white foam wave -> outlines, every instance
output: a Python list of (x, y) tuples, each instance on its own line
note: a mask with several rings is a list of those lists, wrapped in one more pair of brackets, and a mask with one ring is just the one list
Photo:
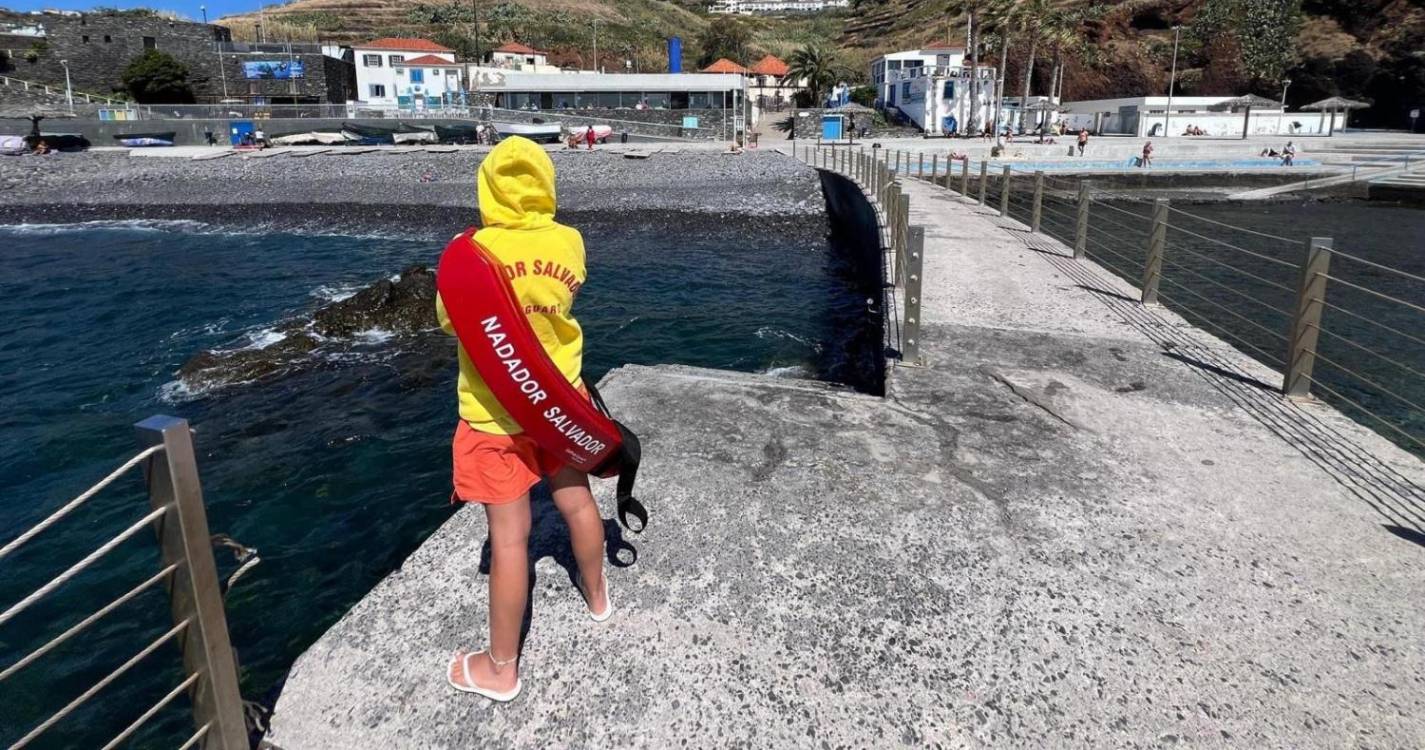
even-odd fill
[(288, 338), (286, 333), (267, 328), (249, 332), (247, 336), (249, 343), (241, 349), (252, 349), (261, 350), (280, 342)]
[(103, 229), (119, 229), (155, 232), (210, 233), (215, 228), (205, 222), (189, 220), (130, 219), (132, 220), (98, 220), (67, 223), (38, 223), (0, 224), (0, 232), (9, 234), (32, 235), (54, 235)]
[(803, 379), (811, 377), (810, 371), (803, 365), (792, 365), (788, 366), (773, 366), (762, 370), (760, 374), (778, 378), (784, 378)]
[(353, 337), (357, 343), (367, 345), (374, 345), (383, 343), (395, 337), (395, 333), (389, 330), (377, 327), (356, 332)]
[(360, 291), (364, 287), (359, 284), (335, 284), (331, 285), (322, 285), (309, 292), (310, 296), (329, 302), (339, 302), (350, 298)]

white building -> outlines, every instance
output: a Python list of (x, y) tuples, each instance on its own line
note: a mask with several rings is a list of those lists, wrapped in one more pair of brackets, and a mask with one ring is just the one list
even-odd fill
[[(1280, 105), (1263, 108), (1221, 110), (1218, 106), (1235, 97), (1225, 96), (1194, 97), (1174, 96), (1169, 115), (1168, 96), (1154, 96), (1071, 102), (1061, 105), (1059, 118), (1064, 121), (1068, 130), (1088, 129), (1091, 133), (1126, 135), (1142, 137), (1185, 137), (1190, 130), (1207, 136), (1240, 137), (1245, 133), (1249, 135), (1324, 135), (1331, 132), (1331, 112), (1284, 112)], [(1338, 112), (1335, 128), (1345, 127), (1345, 112)]]
[(438, 105), (443, 96), (448, 99), (450, 91), (460, 91), (460, 67), (456, 64), (455, 51), (430, 41), (413, 38), (384, 38), (353, 46), (357, 83), (357, 98), (360, 102), (376, 106), (403, 106), (407, 108), (425, 108)]
[(709, 12), (715, 14), (763, 15), (779, 15), (805, 13), (814, 13), (834, 8), (845, 8), (850, 6), (850, 0), (715, 0), (709, 8)]
[[(878, 102), (883, 108), (900, 112), (911, 122), (930, 135), (962, 131), (972, 118), (979, 128), (994, 117), (995, 69), (987, 66), (969, 67), (965, 65), (965, 52), (963, 48), (932, 48), (891, 53), (877, 57), (871, 63), (871, 79), (877, 90)], [(970, 83), (977, 76), (979, 84), (975, 98), (971, 98)]]
[(515, 42), (509, 42), (487, 53), (479, 66), (526, 73), (559, 73), (560, 67), (548, 64), (548, 54)]

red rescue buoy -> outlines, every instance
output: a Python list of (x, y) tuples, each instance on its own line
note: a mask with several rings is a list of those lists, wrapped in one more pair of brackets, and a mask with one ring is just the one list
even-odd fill
[[(638, 532), (647, 524), (647, 512), (631, 493), (641, 454), (637, 436), (609, 416), (592, 384), (585, 383), (598, 407), (567, 381), (545, 351), (521, 309), (516, 295), (497, 260), (473, 238), (474, 228), (454, 238), (443, 251), (437, 270), (437, 287), (459, 341), (487, 387), (521, 429), (543, 449), (581, 471), (601, 477), (619, 476), (617, 493), (619, 518), (625, 527)], [(628, 524), (629, 514), (639, 521), (637, 529)]]

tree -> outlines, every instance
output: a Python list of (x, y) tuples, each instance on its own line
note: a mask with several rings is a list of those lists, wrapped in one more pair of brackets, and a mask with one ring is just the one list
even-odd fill
[(121, 76), (122, 84), (135, 101), (142, 103), (184, 103), (193, 101), (193, 94), (188, 77), (188, 68), (171, 55), (155, 49), (148, 49), (126, 67)]
[(1024, 0), (1016, 6), (1015, 11), (1019, 29), (1029, 44), (1024, 73), (1024, 80), (1021, 90), (1019, 132), (1024, 133), (1028, 118), (1027, 113), (1028, 99), (1031, 89), (1035, 63), (1040, 42), (1044, 40), (1047, 25), (1052, 14), (1052, 8), (1047, 0)]
[(982, 61), (981, 48), (986, 26), (999, 26), (1013, 4), (1013, 0), (950, 0), (949, 11), (965, 15), (969, 31), (970, 41), (965, 62), (972, 72), (968, 89), (971, 105), (964, 130), (970, 132), (978, 130), (977, 123), (979, 110), (980, 90), (981, 83), (978, 74), (978, 69)]
[(829, 51), (819, 46), (810, 46), (794, 51), (788, 61), (789, 77), (795, 80), (802, 79), (817, 106), (824, 104), (826, 95), (837, 81), (838, 71), (835, 60)]
[(697, 43), (702, 52), (698, 60), (699, 68), (705, 67), (720, 58), (726, 58), (740, 62), (745, 59), (747, 47), (750, 41), (750, 32), (741, 22), (730, 16), (719, 16), (711, 21), (706, 28), (697, 38)]

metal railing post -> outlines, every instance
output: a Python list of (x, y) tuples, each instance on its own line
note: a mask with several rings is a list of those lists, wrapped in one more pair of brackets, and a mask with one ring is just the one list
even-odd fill
[(938, 175), (939, 168), (938, 167), (938, 153), (932, 154), (931, 167), (931, 182), (933, 183)]
[(917, 176), (923, 178), (925, 171), (925, 164), (923, 151), (918, 154)]
[(919, 336), (924, 244), (925, 229), (921, 226), (908, 227), (908, 247), (906, 253), (906, 266), (904, 296), (904, 318), (902, 330), (902, 361), (920, 364), (919, 345)]
[(1169, 202), (1166, 198), (1155, 200), (1144, 272), (1141, 289), (1141, 300), (1143, 304), (1155, 303), (1157, 299), (1166, 241), (1166, 233)]
[(962, 161), (961, 187), (960, 192), (963, 197), (969, 197), (969, 159), (967, 155)]
[(152, 508), (170, 507), (170, 511), (155, 524), (164, 565), (177, 565), (171, 580), (170, 601), (174, 624), (187, 622), (181, 641), (185, 673), (201, 675), (191, 691), (195, 725), (209, 727), (203, 747), (218, 750), (245, 750), (249, 746), (237, 676), (236, 662), (231, 646), (189, 427), (186, 420), (156, 415), (136, 424), (138, 441), (145, 447), (161, 443), (166, 447), (160, 456), (143, 464)]
[(982, 206), (986, 204), (987, 194), (988, 170), (988, 162), (982, 160), (980, 170), (978, 192), (978, 204)]
[(1285, 395), (1292, 398), (1310, 398), (1316, 348), (1319, 336), (1334, 239), (1326, 237), (1313, 237), (1308, 242), (1299, 280), (1297, 301), (1288, 336), (1287, 366), (1282, 387)]
[(1045, 174), (1043, 171), (1036, 171), (1034, 177), (1033, 197), (1032, 201), (1031, 222), (1031, 232), (1038, 233), (1041, 227), (1043, 195), (1044, 188)]
[(1008, 215), (1011, 185), (1011, 174), (1012, 168), (1007, 165), (1003, 168), (1002, 187), (999, 210), (1000, 216), (1004, 217)]
[(1090, 196), (1088, 182), (1081, 180), (1080, 185), (1077, 207), (1075, 241), (1073, 249), (1075, 259), (1079, 259), (1084, 257), (1086, 253), (1087, 235), (1089, 226)]

